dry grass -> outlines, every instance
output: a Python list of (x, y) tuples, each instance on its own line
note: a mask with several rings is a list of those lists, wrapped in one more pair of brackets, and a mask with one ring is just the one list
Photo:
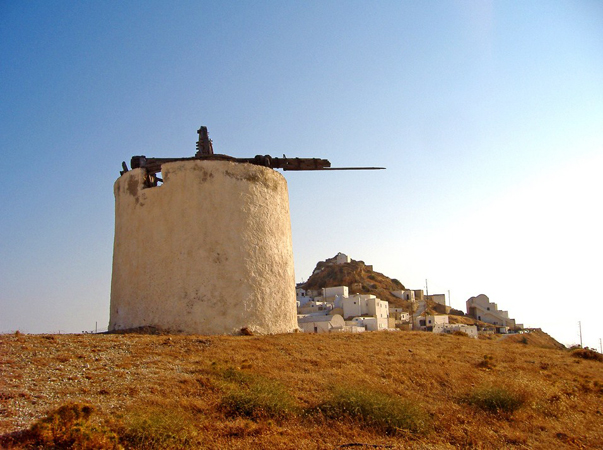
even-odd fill
[(473, 390), (465, 399), (468, 404), (474, 405), (488, 412), (498, 414), (498, 413), (511, 414), (520, 408), (525, 403), (527, 399), (524, 392), (517, 392), (498, 385), (483, 385)]
[(571, 351), (571, 355), (575, 357), (590, 360), (596, 361), (603, 362), (603, 355), (599, 353), (594, 350), (587, 348), (578, 348), (580, 349), (575, 349)]
[(0, 442), (4, 447), (13, 448), (27, 448), (97, 450), (119, 450), (123, 448), (118, 442), (118, 435), (106, 427), (91, 424), (89, 420), (94, 408), (88, 404), (68, 403), (51, 412), (45, 417), (35, 422), (29, 429), (1, 437)]
[(502, 339), (512, 342), (544, 348), (564, 349), (565, 347), (550, 336), (539, 329), (535, 329), (530, 332), (523, 334), (515, 334), (503, 335)]
[[(74, 420), (96, 439), (109, 439), (113, 432), (125, 448), (300, 448), (335, 448), (347, 444), (358, 443), (405, 448), (603, 448), (603, 367), (599, 361), (574, 357), (568, 351), (540, 348), (504, 340), (473, 340), (466, 337), (415, 332), (316, 335), (304, 334), (226, 337), (147, 335), (61, 335), (53, 336), (1, 335), (0, 343), (0, 433), (5, 435), (0, 447), (9, 445), (8, 434), (26, 429), (67, 403), (90, 404), (96, 413)], [(14, 448), (25, 448), (27, 444), (16, 442)]]

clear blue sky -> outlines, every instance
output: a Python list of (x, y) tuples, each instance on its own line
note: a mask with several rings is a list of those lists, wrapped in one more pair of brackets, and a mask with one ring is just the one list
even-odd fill
[(119, 174), (121, 161), (139, 154), (168, 157), (193, 155), (197, 127), (207, 124), (217, 152), (243, 157), (264, 154), (329, 158), (334, 166), (377, 165), (388, 167), (380, 172), (288, 173), (297, 281), (308, 278), (316, 262), (342, 251), (417, 290), (429, 279), (430, 293), (451, 291), (452, 305), (463, 309), (466, 298), (484, 293), (526, 326), (540, 326), (566, 344), (578, 342), (578, 321), (582, 321), (585, 345), (598, 346), (601, 332), (603, 260), (603, 4), (599, 1), (532, 1), (346, 2), (48, 1), (4, 1), (0, 3), (0, 148), (3, 169), (0, 196), (0, 332), (75, 332), (106, 327), (108, 320), (114, 212), (112, 185)]

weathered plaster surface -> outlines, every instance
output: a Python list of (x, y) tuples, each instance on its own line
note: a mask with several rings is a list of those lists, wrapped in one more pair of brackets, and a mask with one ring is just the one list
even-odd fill
[(150, 188), (143, 187), (144, 172), (140, 169), (130, 170), (115, 182), (116, 216), (109, 330), (115, 330), (146, 326), (154, 326), (187, 333), (212, 334), (235, 334), (245, 327), (256, 333), (286, 333), (297, 328), (294, 270), (287, 184), (283, 176), (272, 169), (253, 165), (220, 161), (181, 161), (162, 165), (163, 185)]

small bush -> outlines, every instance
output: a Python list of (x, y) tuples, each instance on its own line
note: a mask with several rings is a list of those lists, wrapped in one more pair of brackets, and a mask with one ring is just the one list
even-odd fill
[(584, 359), (598, 361), (603, 363), (603, 354), (599, 353), (594, 350), (587, 348), (578, 348), (571, 351), (571, 356)]
[(497, 366), (495, 365), (493, 356), (489, 355), (484, 355), (483, 360), (482, 360), (475, 365), (479, 368), (490, 370)]
[(27, 447), (37, 448), (60, 449), (74, 448), (84, 450), (91, 449), (119, 449), (123, 448), (118, 444), (118, 438), (116, 434), (105, 428), (93, 425), (88, 422), (93, 410), (92, 406), (85, 404), (69, 403), (53, 411), (44, 418), (36, 422), (24, 436)]
[(123, 442), (132, 448), (156, 449), (177, 448), (190, 448), (195, 443), (198, 433), (195, 428), (194, 417), (174, 407), (163, 407), (151, 406), (130, 411), (119, 426), (119, 433)]
[(370, 426), (376, 427), (390, 434), (395, 434), (403, 430), (423, 434), (428, 432), (431, 427), (431, 418), (423, 409), (410, 401), (391, 395), (363, 388), (343, 387), (335, 387), (333, 392), (332, 398), (319, 406), (318, 410), (328, 417), (337, 420), (348, 417), (359, 420)]
[(264, 417), (276, 418), (281, 419), (297, 413), (298, 409), (295, 401), (282, 385), (275, 381), (256, 375), (247, 374), (234, 369), (228, 369), (223, 373), (223, 377), (226, 382), (223, 387), (225, 392), (220, 404), (221, 409), (229, 416), (239, 416), (257, 419)]
[(511, 414), (518, 409), (524, 404), (525, 400), (524, 396), (518, 393), (509, 390), (503, 387), (491, 386), (483, 386), (476, 389), (466, 397), (466, 401), (470, 404), (474, 405), (486, 411), (495, 413), (502, 412)]

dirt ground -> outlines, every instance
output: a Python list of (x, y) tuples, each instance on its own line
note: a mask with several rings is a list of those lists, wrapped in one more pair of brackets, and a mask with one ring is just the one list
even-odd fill
[[(537, 344), (510, 340), (476, 340), (465, 337), (416, 332), (382, 332), (357, 334), (249, 336), (111, 335), (0, 335), (0, 436), (27, 428), (50, 411), (72, 401), (92, 405), (96, 411), (92, 420), (114, 430), (125, 448), (338, 448), (353, 443), (388, 448), (603, 448), (603, 363), (572, 356), (568, 350), (541, 348)], [(333, 405), (333, 397), (339, 385), (398, 402), (358, 407), (358, 411), (345, 410), (340, 417), (323, 413), (320, 405)], [(402, 401), (416, 406), (429, 419), (422, 431), (385, 426), (375, 411), (388, 411)], [(477, 398), (493, 387), (500, 388), (519, 403), (511, 409), (491, 408)], [(249, 409), (229, 407), (227, 401), (258, 391)], [(282, 396), (275, 399), (278, 405), (269, 409), (263, 401), (261, 388), (268, 385)]]

